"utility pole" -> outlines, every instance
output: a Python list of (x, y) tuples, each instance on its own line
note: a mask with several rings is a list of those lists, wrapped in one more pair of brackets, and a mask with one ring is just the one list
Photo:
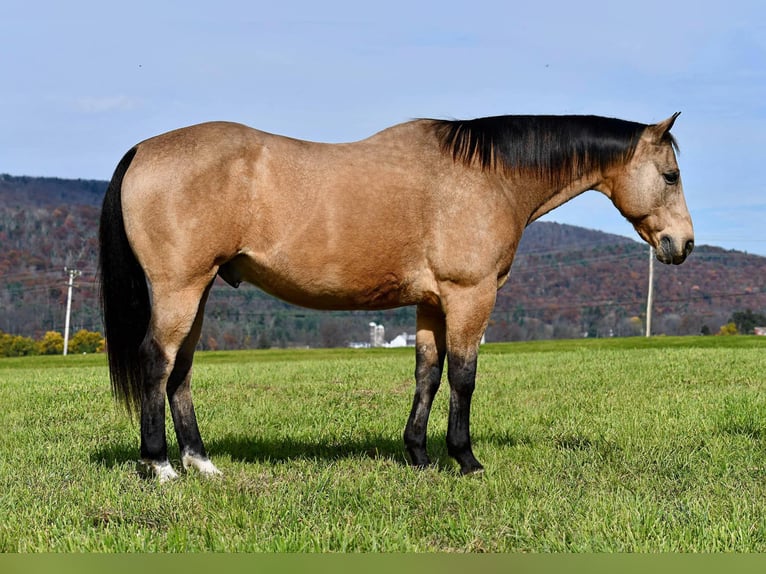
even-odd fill
[(651, 334), (652, 310), (653, 303), (654, 267), (654, 249), (650, 245), (649, 254), (649, 268), (648, 291), (646, 309), (646, 329), (645, 336), (650, 338)]
[(65, 267), (64, 272), (69, 274), (68, 285), (68, 290), (66, 312), (65, 324), (64, 341), (63, 354), (65, 357), (68, 353), (68, 348), (70, 325), (71, 305), (74, 282), (75, 277), (81, 275), (81, 271), (74, 269), (69, 269)]

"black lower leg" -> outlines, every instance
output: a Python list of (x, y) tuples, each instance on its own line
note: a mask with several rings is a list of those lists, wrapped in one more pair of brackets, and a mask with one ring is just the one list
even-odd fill
[(207, 456), (198, 426), (193, 404), (190, 385), (191, 369), (191, 361), (184, 358), (178, 357), (175, 367), (168, 382), (168, 397), (175, 430), (180, 450), (183, 455), (190, 455), (201, 458), (207, 458)]
[(470, 411), (472, 395), (475, 387), (476, 357), (467, 360), (459, 357), (449, 357), (448, 374), (450, 386), (450, 399), (447, 438), (448, 453), (460, 464), (462, 474), (468, 474), (480, 471), (484, 468), (475, 457), (472, 451), (470, 433)]
[(141, 427), (141, 440), (140, 455), (143, 460), (152, 463), (164, 463), (168, 460), (165, 430), (165, 390), (164, 379), (167, 366), (167, 361), (153, 340), (142, 347), (143, 363), (146, 367), (144, 385), (142, 390), (141, 413), (140, 421)]
[(411, 411), (404, 433), (404, 441), (412, 466), (423, 467), (430, 465), (430, 460), (427, 454), (427, 426), (434, 397), (440, 385), (442, 371), (443, 357), (435, 361), (429, 361), (427, 355), (419, 350), (416, 356), (416, 388)]
[(191, 393), (191, 382), (192, 366), (194, 353), (202, 328), (204, 309), (213, 282), (211, 281), (205, 289), (198, 303), (194, 321), (188, 334), (176, 356), (175, 365), (168, 382), (168, 398), (177, 438), (182, 457), (189, 456), (199, 459), (208, 459), (198, 426)]

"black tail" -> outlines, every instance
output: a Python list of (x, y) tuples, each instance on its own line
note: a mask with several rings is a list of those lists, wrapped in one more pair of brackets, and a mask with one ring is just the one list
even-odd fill
[(139, 348), (146, 334), (149, 323), (151, 304), (144, 272), (131, 248), (125, 231), (121, 200), (121, 194), (123, 178), (135, 155), (137, 148), (133, 148), (122, 158), (115, 171), (104, 198), (100, 221), (99, 240), (100, 293), (112, 389), (115, 397), (123, 402), (129, 413), (134, 414), (140, 412), (143, 372), (139, 354)]

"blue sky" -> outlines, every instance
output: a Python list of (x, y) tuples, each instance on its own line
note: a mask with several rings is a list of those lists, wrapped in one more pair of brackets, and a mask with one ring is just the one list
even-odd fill
[[(679, 160), (698, 242), (766, 255), (766, 4), (759, 0), (676, 2), (671, 0), (547, 2), (481, 1), (292, 2), (136, 0), (131, 2), (9, 0), (0, 9), (0, 173), (108, 180), (120, 156), (134, 143), (161, 132), (202, 121), (224, 119), (299, 138), (330, 142), (358, 140), (390, 125), (416, 117), (469, 118), (502, 113), (597, 114), (650, 123), (682, 110), (674, 131), (682, 150)], [(591, 191), (545, 217), (551, 220), (637, 237), (605, 197)]]

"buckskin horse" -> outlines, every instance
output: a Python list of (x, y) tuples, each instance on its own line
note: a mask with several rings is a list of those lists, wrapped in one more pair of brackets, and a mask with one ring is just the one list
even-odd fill
[(101, 294), (113, 394), (140, 417), (140, 459), (162, 483), (178, 476), (168, 460), (165, 430), (165, 399), (169, 404), (184, 469), (194, 467), (205, 476), (221, 474), (208, 457), (198, 427), (191, 395), (192, 358), (201, 332), (205, 302), (216, 275), (235, 287), (244, 280), (290, 303), (323, 310), (381, 309), (417, 305), (415, 393), (403, 440), (412, 466), (429, 466), (425, 435), (433, 399), (440, 385), (445, 359), (450, 390), (447, 447), (465, 475), (483, 470), (472, 450), (469, 424), (479, 345), (500, 287), (506, 282), (522, 232), (532, 221), (588, 189), (602, 191), (665, 263), (681, 264), (693, 249), (693, 230), (682, 189), (671, 128), (678, 114), (652, 125), (595, 116), (505, 116), (463, 120), (421, 119), (399, 124), (355, 143), (329, 144), (297, 140), (226, 122), (206, 123), (172, 131), (136, 144), (119, 162), (104, 198), (99, 230)]

